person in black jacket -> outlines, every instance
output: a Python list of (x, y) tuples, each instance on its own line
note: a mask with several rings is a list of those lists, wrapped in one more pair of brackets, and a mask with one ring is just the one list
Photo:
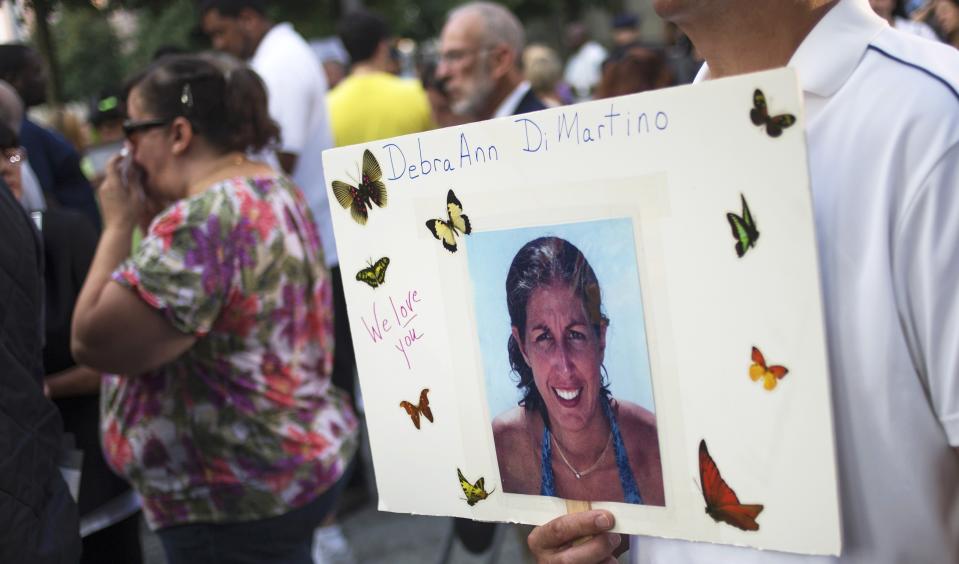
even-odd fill
[[(44, 392), (55, 403), (63, 420), (63, 428), (73, 439), (73, 443), (83, 454), (81, 477), (77, 499), (83, 537), (83, 564), (137, 564), (142, 561), (137, 504), (128, 484), (109, 469), (102, 455), (99, 428), (99, 406), (100, 374), (92, 369), (77, 365), (70, 352), (70, 333), (74, 306), (93, 257), (98, 238), (96, 230), (87, 217), (74, 209), (51, 207), (41, 214), (38, 223), (41, 232), (44, 263), (44, 335), (43, 362), (45, 371)], [(0, 175), (21, 202), (21, 171), (25, 164), (17, 135), (7, 124), (0, 122)]]
[(41, 353), (43, 344), (41, 315), (43, 298), (41, 243), (37, 231), (5, 183), (0, 181), (0, 319), (0, 459), (0, 562), (42, 564), (74, 564), (81, 555), (77, 510), (57, 465), (61, 444), (61, 422), (55, 406), (43, 396), (43, 366)]

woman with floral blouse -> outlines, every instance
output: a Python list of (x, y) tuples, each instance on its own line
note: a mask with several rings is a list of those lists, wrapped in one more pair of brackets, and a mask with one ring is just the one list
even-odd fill
[[(277, 127), (268, 117), (264, 87), (253, 71), (238, 69), (225, 73), (200, 56), (162, 58), (131, 83), (125, 127), (130, 160), (113, 159), (99, 194), (105, 227), (74, 314), (72, 348), (78, 362), (115, 375), (103, 378), (103, 446), (109, 464), (138, 489), (149, 526), (157, 531), (171, 564), (235, 562), (311, 562), (312, 532), (331, 510), (356, 449), (357, 423), (346, 398), (330, 384), (333, 341), (330, 281), (314, 222), (300, 190), (286, 177), (244, 156), (276, 140)], [(131, 232), (145, 219), (150, 223), (136, 254), (130, 255)]]

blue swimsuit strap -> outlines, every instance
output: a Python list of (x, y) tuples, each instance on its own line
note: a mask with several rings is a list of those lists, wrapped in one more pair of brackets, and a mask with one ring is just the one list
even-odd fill
[[(601, 393), (601, 402), (603, 411), (609, 421), (612, 435), (615, 458), (624, 495), (624, 502), (634, 504), (643, 504), (642, 498), (630, 466), (627, 453), (622, 439), (617, 420), (612, 410), (605, 393)], [(541, 462), (541, 484), (540, 495), (556, 496), (555, 484), (551, 459), (551, 444), (549, 428), (544, 425)]]

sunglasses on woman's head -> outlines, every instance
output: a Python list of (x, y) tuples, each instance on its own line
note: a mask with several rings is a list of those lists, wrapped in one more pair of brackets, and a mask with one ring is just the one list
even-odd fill
[(139, 121), (125, 120), (122, 125), (122, 129), (126, 138), (129, 138), (136, 133), (169, 124), (172, 120), (164, 118), (155, 118)]

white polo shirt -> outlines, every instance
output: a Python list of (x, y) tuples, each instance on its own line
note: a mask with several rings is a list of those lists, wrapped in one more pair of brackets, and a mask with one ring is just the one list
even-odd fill
[(674, 564), (698, 563), (783, 564), (840, 562), (846, 564), (959, 564), (959, 433), (959, 51), (893, 30), (871, 11), (866, 0), (841, 0), (807, 36), (788, 65), (798, 71), (806, 104), (808, 148), (828, 338), (838, 458), (844, 547), (841, 558), (812, 557), (646, 537), (633, 538), (632, 562)]
[(292, 177), (304, 193), (312, 211), (319, 230), (327, 266), (334, 266), (338, 263), (321, 157), (321, 151), (334, 146), (326, 103), (327, 81), (318, 59), (304, 39), (287, 22), (273, 26), (260, 42), (249, 64), (262, 77), (268, 92), (269, 115), (279, 124), (281, 132), (281, 151), (299, 155)]

